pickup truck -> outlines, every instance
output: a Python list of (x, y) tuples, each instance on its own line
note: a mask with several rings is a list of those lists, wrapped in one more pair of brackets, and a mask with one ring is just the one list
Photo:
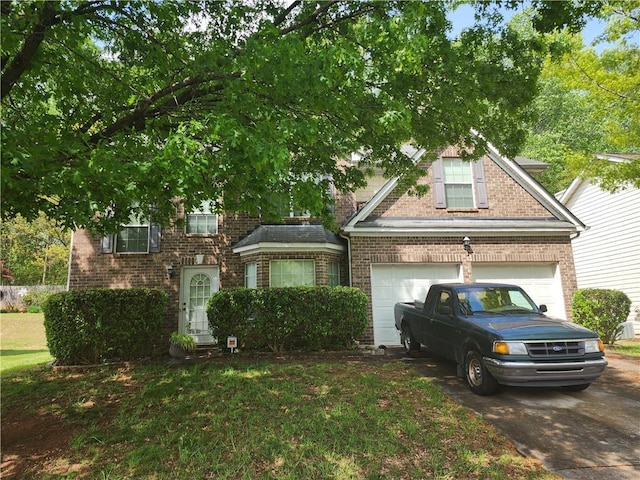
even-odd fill
[(604, 345), (595, 332), (571, 322), (551, 319), (544, 314), (547, 310), (545, 305), (537, 306), (521, 287), (515, 285), (478, 283), (474, 284), (437, 284), (430, 287), (424, 302), (397, 303), (394, 308), (395, 326), (400, 332), (402, 344), (409, 355), (424, 347), (456, 363), (458, 376), (465, 379), (473, 392), (482, 396), (496, 393), (501, 385), (516, 386), (560, 386), (575, 391), (583, 390), (601, 375), (607, 364), (604, 354)]

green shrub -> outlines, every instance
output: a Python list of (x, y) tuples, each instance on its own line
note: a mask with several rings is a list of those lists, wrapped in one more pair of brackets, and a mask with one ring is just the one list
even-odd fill
[(55, 292), (51, 290), (37, 290), (33, 289), (26, 293), (22, 298), (22, 303), (27, 307), (27, 311), (32, 312), (28, 309), (31, 307), (42, 307), (46, 302)]
[(59, 364), (65, 365), (78, 364), (91, 364), (114, 359), (129, 360), (143, 357), (151, 353), (154, 339), (158, 334), (166, 312), (167, 294), (159, 290), (146, 288), (116, 289), (99, 288), (56, 293), (44, 304), (45, 328), (48, 348)]
[(210, 325), (214, 335), (223, 345), (227, 335), (235, 335), (244, 349), (255, 350), (267, 347), (275, 352), (283, 352), (286, 346), (305, 350), (322, 349), (337, 349), (351, 346), (354, 339), (362, 334), (367, 324), (367, 297), (358, 289), (347, 287), (292, 287), (284, 288), (220, 290), (209, 299), (207, 310)]
[(579, 289), (574, 293), (572, 306), (573, 320), (577, 323), (586, 327), (596, 332), (605, 344), (613, 344), (623, 329), (621, 323), (625, 322), (630, 312), (631, 301), (625, 293), (617, 290), (603, 289)]

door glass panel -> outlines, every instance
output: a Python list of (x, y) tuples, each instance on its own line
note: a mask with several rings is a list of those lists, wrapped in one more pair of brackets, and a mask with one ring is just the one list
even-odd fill
[(211, 294), (211, 279), (208, 275), (200, 273), (195, 275), (191, 278), (189, 289), (188, 327), (188, 333), (193, 334), (209, 333), (209, 327), (206, 314), (206, 304), (208, 299)]

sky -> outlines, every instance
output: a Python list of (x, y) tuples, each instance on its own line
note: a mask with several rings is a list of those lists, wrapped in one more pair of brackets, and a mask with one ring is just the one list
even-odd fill
[[(453, 12), (449, 13), (448, 17), (453, 25), (452, 35), (456, 36), (465, 28), (472, 26), (474, 23), (474, 10), (472, 6), (468, 5), (462, 5)], [(593, 19), (588, 21), (582, 32), (584, 44), (588, 46), (593, 46), (598, 53), (607, 46), (602, 44), (595, 46), (591, 44), (599, 35), (603, 33), (606, 23), (600, 19)], [(520, 10), (505, 10), (505, 14), (509, 17), (525, 9), (525, 4), (524, 2)]]

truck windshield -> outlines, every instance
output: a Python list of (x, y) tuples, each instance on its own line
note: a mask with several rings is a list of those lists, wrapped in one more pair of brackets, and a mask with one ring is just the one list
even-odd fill
[(524, 291), (519, 288), (513, 287), (487, 287), (480, 286), (476, 287), (471, 287), (458, 291), (458, 300), (462, 314), (469, 315), (487, 313), (502, 313), (507, 314), (511, 313), (515, 314), (522, 313), (538, 313), (538, 309)]

